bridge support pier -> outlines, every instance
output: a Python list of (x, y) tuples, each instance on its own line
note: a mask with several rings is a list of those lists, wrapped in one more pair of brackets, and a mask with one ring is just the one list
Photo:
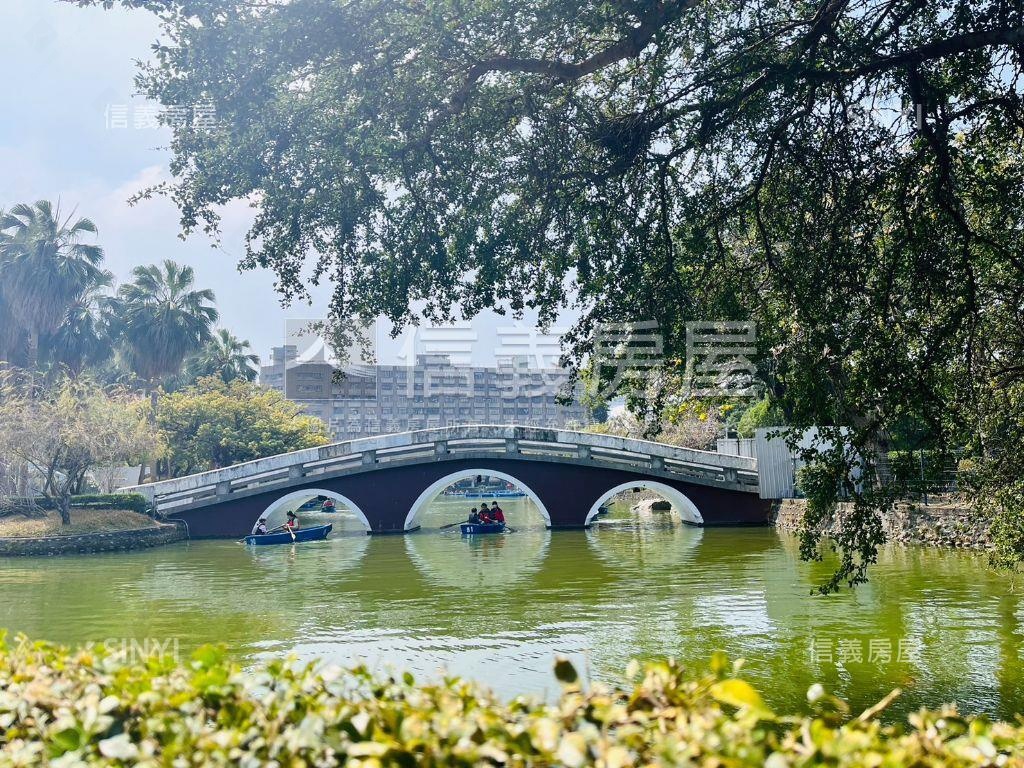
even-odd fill
[(371, 529), (366, 531), (366, 534), (372, 536), (398, 536), (413, 533), (421, 529), (421, 525), (415, 525), (414, 527), (406, 529), (405, 528), (389, 529)]

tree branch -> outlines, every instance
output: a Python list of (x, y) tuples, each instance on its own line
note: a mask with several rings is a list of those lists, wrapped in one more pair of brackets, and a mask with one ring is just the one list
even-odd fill
[(559, 82), (566, 82), (578, 80), (619, 61), (638, 56), (661, 29), (681, 17), (686, 10), (692, 6), (694, 0), (676, 0), (668, 3), (659, 2), (648, 12), (640, 16), (640, 24), (628, 32), (624, 37), (579, 63), (545, 59), (498, 56), (476, 62), (470, 67), (463, 84), (451, 97), (449, 112), (454, 113), (463, 107), (481, 78), (492, 72), (510, 72), (545, 75)]

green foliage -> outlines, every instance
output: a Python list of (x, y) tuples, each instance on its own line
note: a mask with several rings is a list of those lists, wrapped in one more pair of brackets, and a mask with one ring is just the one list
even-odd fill
[[(978, 429), (978, 413), (1003, 400), (999, 392), (1024, 378), (1024, 340), (1018, 315), (1024, 284), (1024, 107), (1020, 45), (1024, 24), (1019, 3), (987, 0), (766, 3), (725, 2), (582, 3), (565, 0), (505, 0), (483, 3), (292, 0), (252, 10), (249, 0), (123, 0), (122, 5), (153, 10), (162, 20), (165, 40), (140, 76), (141, 91), (167, 106), (214, 104), (216, 125), (178, 119), (173, 140), (175, 182), (165, 189), (181, 208), (183, 228), (216, 230), (218, 209), (230, 199), (252, 200), (257, 212), (242, 267), (273, 269), (286, 299), (307, 295), (306, 277), (336, 276), (331, 316), (335, 325), (385, 315), (400, 325), (411, 320), (418, 301), (435, 321), (497, 305), (515, 312), (534, 305), (548, 321), (570, 300), (588, 309), (570, 335), (570, 362), (583, 363), (600, 322), (658, 321), (668, 361), (684, 356), (687, 321), (730, 318), (757, 322), (757, 372), (792, 426), (845, 425), (864, 466), (867, 490), (851, 489), (858, 506), (871, 505), (875, 471), (900, 425), (922, 425), (913, 448), (996, 442)], [(989, 453), (989, 497), (1014, 484), (1013, 458)], [(851, 538), (855, 557), (875, 540), (871, 526)], [(1020, 509), (1020, 494), (1008, 490), (1007, 510)], [(115, 0), (72, 0), (80, 5), (116, 5)]]
[(224, 329), (219, 329), (196, 356), (187, 363), (187, 373), (193, 380), (208, 376), (218, 376), (225, 384), (237, 379), (253, 382), (257, 376), (256, 366), (259, 362), (259, 357), (251, 353), (249, 342), (240, 340)]
[(149, 510), (149, 503), (146, 498), (138, 494), (111, 493), (113, 494), (83, 494), (71, 497), (71, 507), (89, 508), (91, 507), (109, 509), (127, 510), (142, 514), (146, 514)]
[[(69, 502), (70, 509), (87, 509), (91, 508), (106, 509), (127, 510), (146, 515), (149, 510), (149, 503), (143, 496), (136, 494), (115, 494), (83, 494), (71, 496)], [(45, 510), (54, 511), (59, 509), (58, 503), (53, 499), (42, 497), (2, 497), (0, 501), (0, 517), (12, 514), (31, 514), (36, 511)]]
[(211, 330), (219, 315), (213, 306), (214, 294), (210, 289), (196, 289), (194, 285), (194, 269), (167, 260), (161, 265), (140, 266), (133, 270), (134, 281), (121, 286), (118, 295), (117, 315), (128, 361), (135, 374), (152, 383), (161, 377), (178, 373), (187, 357), (200, 351), (212, 339)]
[(81, 242), (84, 235), (96, 235), (96, 225), (87, 218), (72, 219), (63, 215), (59, 207), (46, 200), (40, 200), (32, 205), (23, 203), (15, 205), (7, 212), (0, 211), (0, 292), (4, 308), (0, 310), (0, 321), (7, 319), (11, 324), (0, 332), (0, 359), (11, 359), (11, 353), (21, 348), (18, 336), (25, 335), (25, 363), (30, 368), (36, 368), (41, 337), (54, 332), (60, 327), (71, 307), (94, 287), (109, 279), (109, 275), (99, 268), (104, 254), (99, 246)]
[[(980, 412), (981, 428), (973, 446), (976, 455), (970, 460), (970, 472), (967, 478), (978, 511), (992, 519), (991, 533), (995, 547), (991, 558), (996, 565), (1020, 570), (1024, 565), (1024, 447), (1024, 384), (1017, 383), (998, 389)], [(1013, 362), (1006, 359), (1005, 364), (1009, 366)]]
[(778, 405), (767, 396), (745, 410), (738, 420), (737, 431), (741, 438), (754, 438), (757, 428), (785, 426), (785, 417)]
[(327, 429), (321, 420), (303, 413), (301, 407), (287, 400), (279, 393), (240, 379), (227, 383), (215, 377), (200, 379), (196, 385), (159, 398), (155, 423), (161, 435), (172, 474), (177, 475), (218, 468), (277, 454), (327, 444)]
[[(877, 548), (885, 539), (882, 527), (882, 515), (892, 511), (899, 494), (891, 487), (873, 487), (860, 481), (866, 465), (842, 434), (834, 432), (827, 435), (822, 445), (804, 452), (805, 465), (798, 474), (797, 483), (808, 501), (804, 519), (798, 533), (801, 557), (807, 560), (822, 561), (826, 551), (838, 554), (839, 564), (829, 578), (815, 590), (823, 595), (836, 591), (844, 582), (851, 587), (866, 581), (868, 567), (877, 561)], [(845, 502), (841, 513), (840, 502)]]
[(53, 367), (63, 366), (73, 373), (79, 375), (87, 365), (99, 365), (110, 359), (114, 350), (115, 337), (111, 330), (115, 302), (108, 292), (113, 284), (113, 274), (103, 270), (91, 279), (68, 305), (63, 319), (57, 328), (43, 337), (40, 342), (40, 355), (43, 361)]
[(846, 705), (815, 686), (808, 693), (812, 715), (780, 716), (770, 710), (756, 690), (735, 674), (738, 668), (716, 655), (710, 673), (694, 677), (673, 662), (631, 667), (632, 687), (614, 689), (596, 684), (584, 691), (575, 670), (564, 660), (556, 668), (563, 689), (557, 703), (546, 704), (520, 697), (506, 704), (473, 684), (452, 677), (435, 684), (417, 684), (411, 675), (378, 678), (364, 666), (348, 670), (280, 661), (245, 672), (216, 648), (203, 647), (180, 666), (169, 655), (130, 660), (132, 648), (94, 646), (74, 651), (18, 638), (13, 645), (0, 644), (0, 765), (27, 765), (59, 760), (68, 765), (181, 765), (452, 766), (494, 765), (626, 768), (635, 765), (809, 766), (813, 765), (957, 767), (1024, 764), (1024, 727), (963, 716), (953, 707), (917, 712), (902, 726), (883, 725), (876, 717), (890, 698), (856, 718), (848, 719)]
[(215, 336), (210, 331), (217, 318), (212, 291), (195, 289), (193, 269), (170, 262), (135, 268), (133, 281), (112, 295), (113, 275), (100, 267), (104, 253), (99, 246), (81, 242), (86, 235), (96, 235), (97, 229), (92, 220), (65, 218), (58, 207), (43, 199), (33, 205), (19, 204), (0, 214), (0, 360), (32, 370), (49, 368), (52, 379), (67, 370), (76, 376), (86, 369), (111, 383), (152, 386), (159, 378), (183, 376), (183, 362), (192, 355), (188, 381), (207, 375), (219, 375), (227, 381), (237, 377), (255, 380), (257, 357), (249, 352), (249, 345), (222, 329)]

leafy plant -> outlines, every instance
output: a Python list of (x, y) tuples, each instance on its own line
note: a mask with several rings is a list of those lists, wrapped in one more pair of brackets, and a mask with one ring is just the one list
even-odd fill
[(847, 706), (817, 685), (808, 690), (810, 715), (785, 716), (775, 713), (724, 657), (716, 654), (706, 675), (692, 675), (673, 662), (629, 666), (630, 687), (585, 686), (569, 661), (558, 661), (554, 671), (562, 687), (559, 699), (550, 705), (521, 696), (506, 703), (472, 683), (455, 678), (419, 685), (410, 674), (382, 677), (361, 666), (346, 670), (287, 659), (246, 670), (227, 660), (222, 650), (204, 646), (180, 665), (172, 656), (140, 654), (134, 646), (92, 646), (73, 651), (20, 637), (12, 645), (0, 641), (0, 765), (164, 765), (469, 766), (488, 765), (622, 768), (641, 765), (787, 766), (1018, 766), (1024, 763), (1024, 726), (963, 716), (952, 706), (914, 713), (905, 725), (883, 725), (877, 718), (899, 691), (852, 719)]
[(300, 407), (277, 392), (240, 379), (226, 383), (216, 376), (199, 379), (197, 385), (160, 397), (156, 414), (156, 426), (166, 447), (166, 459), (173, 474), (183, 474), (217, 468), (276, 454), (327, 444), (328, 440), (326, 427), (320, 419), (305, 414)]

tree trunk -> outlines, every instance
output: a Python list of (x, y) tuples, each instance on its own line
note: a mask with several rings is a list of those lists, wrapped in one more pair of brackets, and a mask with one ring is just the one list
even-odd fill
[(66, 526), (71, 524), (70, 511), (70, 495), (66, 493), (62, 493), (58, 498), (58, 507), (61, 519), (62, 525)]
[(35, 399), (39, 393), (37, 389), (38, 363), (38, 349), (39, 335), (37, 329), (31, 329), (28, 333), (26, 365), (26, 369), (28, 374), (28, 393), (30, 398)]
[(29, 467), (27, 462), (21, 462), (18, 468), (18, 495), (22, 497), (26, 497), (30, 495), (29, 480)]
[[(148, 381), (148, 393), (151, 407), (148, 415), (148, 419), (151, 429), (155, 430), (156, 419), (156, 415), (158, 404), (158, 393), (154, 381)], [(154, 459), (149, 465), (149, 480), (154, 482), (159, 480), (159, 459)], [(143, 461), (142, 467), (140, 470), (140, 484), (144, 481), (147, 462)]]
[(38, 366), (38, 349), (39, 335), (37, 330), (33, 328), (29, 330), (28, 334), (27, 353), (27, 368), (34, 381), (34, 375)]

